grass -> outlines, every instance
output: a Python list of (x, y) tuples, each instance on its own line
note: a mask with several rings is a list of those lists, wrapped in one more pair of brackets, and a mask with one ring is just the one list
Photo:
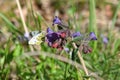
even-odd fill
[[(23, 36), (26, 30), (24, 32), (23, 26), (18, 27), (10, 22), (11, 18), (11, 17), (6, 16), (6, 14), (0, 13), (0, 18), (3, 20), (0, 20), (2, 27), (0, 27), (0, 38), (1, 42), (0, 47), (0, 80), (9, 80), (13, 79), (18, 80), (18, 79), (23, 80), (70, 80), (119, 80), (120, 78), (119, 73), (120, 75), (120, 58), (119, 60), (120, 54), (120, 49), (119, 51), (120, 45), (120, 39), (116, 37), (111, 35), (113, 35), (113, 31), (115, 28), (115, 24), (117, 20), (117, 15), (119, 10), (120, 2), (116, 6), (116, 8), (113, 16), (111, 20), (112, 21), (112, 25), (110, 25), (111, 29), (105, 33), (109, 34), (110, 33), (110, 40), (108, 44), (107, 45), (103, 44), (102, 40), (100, 36), (101, 32), (98, 28), (98, 24), (97, 26), (96, 21), (98, 14), (95, 13), (98, 5), (96, 5), (96, 1), (94, 0), (89, 0), (89, 2), (87, 6), (89, 6), (89, 18), (88, 16), (89, 21), (89, 25), (87, 25), (88, 31), (86, 32), (95, 32), (97, 35), (98, 40), (95, 42), (90, 42), (90, 47), (94, 48), (93, 49), (93, 52), (89, 54), (82, 54), (81, 57), (82, 57), (86, 67), (89, 75), (86, 74), (83, 66), (81, 60), (81, 58), (79, 62), (79, 57), (76, 55), (78, 50), (74, 51), (71, 53), (66, 53), (64, 50), (60, 55), (57, 49), (52, 49), (45, 43), (43, 43), (39, 46), (32, 46), (32, 51), (28, 44), (23, 44), (26, 42), (22, 42), (22, 43), (18, 41), (18, 37), (19, 35)], [(51, 26), (48, 22), (39, 14), (34, 10), (32, 2), (27, 2), (31, 4), (31, 9), (33, 18), (33, 24), (32, 25), (37, 25), (36, 30), (42, 30), (45, 24), (46, 27)], [(74, 30), (78, 31), (81, 30), (81, 27), (78, 27), (79, 23), (76, 18), (75, 16), (77, 13), (78, 8), (75, 9), (77, 10), (71, 10), (74, 15), (72, 18), (74, 17), (74, 21), (72, 24), (70, 21), (70, 26), (74, 25), (75, 27), (71, 29), (77, 28)], [(22, 18), (23, 23), (16, 19), (16, 15), (14, 15), (16, 20), (18, 21), (21, 26), (22, 24), (26, 25), (25, 21)], [(74, 8), (76, 5), (77, 0), (73, 2), (75, 3), (70, 5), (72, 6), (69, 10)], [(31, 24), (30, 22), (26, 28), (30, 30), (34, 28), (30, 28)], [(82, 24), (82, 17), (80, 21), (80, 24)], [(81, 17), (82, 13), (79, 13), (80, 18)], [(87, 4), (87, 0), (86, 2), (82, 2), (82, 3)], [(8, 38), (5, 36), (9, 34)], [(60, 8), (62, 5), (57, 6)], [(37, 13), (35, 16), (33, 13)], [(106, 32), (102, 31), (104, 35), (104, 33)], [(57, 0), (56, 3), (57, 5)], [(66, 4), (69, 5), (71, 4)], [(36, 15), (37, 15), (37, 19), (36, 16)]]

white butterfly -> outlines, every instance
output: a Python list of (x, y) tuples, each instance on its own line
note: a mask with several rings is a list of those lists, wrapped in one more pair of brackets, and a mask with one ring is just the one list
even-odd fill
[(39, 33), (32, 37), (31, 41), (30, 39), (28, 43), (32, 45), (33, 45), (36, 44), (34, 45), (39, 45), (44, 41), (42, 40), (45, 36), (45, 32), (43, 31)]

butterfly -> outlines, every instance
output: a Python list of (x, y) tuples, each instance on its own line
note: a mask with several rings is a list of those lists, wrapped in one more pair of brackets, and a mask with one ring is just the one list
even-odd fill
[[(29, 41), (28, 43), (32, 45), (40, 45), (43, 41), (44, 36), (45, 38), (45, 33), (46, 32), (42, 31), (39, 33), (37, 32)], [(33, 33), (35, 33), (34, 31)]]
[(29, 33), (30, 37), (32, 37), (40, 33), (40, 31), (33, 31)]

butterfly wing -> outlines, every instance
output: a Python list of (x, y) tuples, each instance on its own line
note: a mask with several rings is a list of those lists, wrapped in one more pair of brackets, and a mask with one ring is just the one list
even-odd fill
[(32, 37), (32, 38), (29, 42), (29, 44), (33, 45), (36, 44), (34, 45), (39, 45), (44, 41), (41, 39), (45, 37), (45, 32), (42, 32), (38, 34)]
[(40, 33), (40, 31), (33, 31), (31, 32), (30, 33), (31, 38), (32, 37)]

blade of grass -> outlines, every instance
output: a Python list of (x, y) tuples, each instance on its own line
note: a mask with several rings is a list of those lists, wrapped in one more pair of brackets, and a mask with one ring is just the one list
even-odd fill
[[(18, 7), (19, 13), (20, 11), (20, 16), (22, 21), (23, 27), (25, 31), (25, 36), (28, 37), (29, 37), (29, 32), (27, 27), (25, 21), (22, 11), (19, 0), (16, 0), (16, 2)], [(33, 47), (31, 46), (29, 46), (31, 50), (32, 51), (33, 51)]]
[(117, 19), (117, 15), (120, 8), (120, 0), (119, 1), (119, 2), (117, 6), (116, 10), (113, 16), (111, 28), (109, 29), (113, 30)]
[(32, 13), (33, 18), (35, 23), (39, 30), (39, 23), (37, 22), (36, 15), (34, 13), (32, 2), (31, 0), (30, 1), (30, 6)]
[(18, 33), (22, 34), (10, 21), (1, 13), (0, 12), (0, 17), (4, 20), (7, 25), (7, 26), (10, 30), (10, 31), (14, 33)]
[(120, 8), (120, 0), (119, 1), (119, 2), (115, 11), (113, 17), (111, 24), (111, 26), (109, 30), (109, 37), (111, 43), (111, 39), (113, 35), (112, 34), (112, 30), (114, 29), (117, 18), (117, 15)]
[(38, 28), (41, 32), (41, 22), (42, 18), (38, 13), (37, 17), (38, 23), (38, 27), (40, 28)]
[(95, 6), (95, 0), (89, 0), (89, 8), (90, 6), (89, 11), (90, 12), (89, 19), (89, 31), (95, 31), (96, 35), (97, 33), (96, 21), (96, 17)]
[[(25, 32), (25, 34), (29, 34), (28, 29), (26, 25), (22, 11), (19, 0), (16, 0), (17, 5), (19, 10), (22, 21)], [(27, 35), (27, 37), (28, 37), (28, 36)]]
[[(89, 0), (89, 8), (90, 6), (89, 13), (90, 11), (89, 20), (89, 28), (88, 28), (90, 32), (93, 32), (94, 31), (97, 37), (97, 31), (96, 22), (96, 18), (95, 5), (95, 0)], [(94, 42), (94, 48), (93, 52), (95, 50), (97, 46), (97, 42)]]

